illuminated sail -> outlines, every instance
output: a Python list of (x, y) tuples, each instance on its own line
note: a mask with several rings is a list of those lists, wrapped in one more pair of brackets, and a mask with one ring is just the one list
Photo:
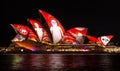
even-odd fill
[(102, 46), (105, 47), (110, 41), (114, 36), (112, 35), (106, 35), (108, 36), (104, 36), (98, 37), (96, 44), (97, 42), (97, 44)]
[(65, 31), (64, 27), (62, 25), (55, 17), (48, 13), (42, 10), (39, 10), (39, 11), (42, 15), (46, 21), (47, 24), (49, 28), (52, 35), (53, 41), (53, 43), (57, 43), (63, 38)]
[(69, 33), (74, 37), (75, 37), (78, 42), (80, 43), (84, 43), (84, 36), (86, 36), (87, 32), (87, 28), (83, 27), (74, 27), (76, 28), (72, 28), (66, 31)]
[(19, 32), (18, 33), (24, 37), (34, 41), (37, 41), (38, 39), (35, 33), (27, 26), (19, 24), (11, 24), (14, 28), (15, 29)]
[(36, 34), (29, 28), (28, 40), (36, 41), (37, 43), (38, 39), (38, 38)]
[(16, 32), (16, 36), (11, 40), (13, 42), (22, 41), (26, 39), (25, 37), (18, 33), (17, 29), (11, 24), (10, 24), (15, 31)]
[(36, 42), (38, 39), (35, 33), (28, 27), (24, 25), (18, 24), (12, 24), (10, 25), (14, 28), (17, 33), (17, 35), (13, 38), (12, 42), (13, 42), (19, 46), (27, 49), (32, 51), (36, 51), (37, 49), (36, 48), (37, 42)]
[(10, 41), (15, 42), (22, 41), (26, 39), (26, 38), (21, 35), (17, 33), (17, 35)]
[(50, 39), (46, 31), (43, 27), (39, 21), (32, 19), (28, 19), (28, 23), (29, 21), (36, 32), (39, 38), (40, 43), (42, 41), (50, 41)]
[(62, 37), (62, 42), (68, 44), (76, 44), (76, 40), (70, 33), (66, 32), (64, 35), (63, 39)]
[(93, 36), (88, 35), (86, 36), (91, 42), (96, 43), (97, 42), (97, 38)]
[(47, 41), (51, 42), (50, 37), (49, 37), (47, 32), (45, 31), (47, 30), (43, 30), (43, 35), (44, 33), (43, 37), (43, 41)]
[(14, 29), (16, 29), (18, 33), (24, 36), (25, 37), (27, 37), (29, 32), (28, 27), (20, 24), (11, 24), (13, 28), (14, 26)]

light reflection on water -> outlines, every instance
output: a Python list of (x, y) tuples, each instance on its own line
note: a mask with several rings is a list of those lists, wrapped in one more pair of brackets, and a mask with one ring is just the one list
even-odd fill
[(116, 71), (117, 69), (113, 67), (120, 66), (119, 62), (120, 58), (119, 55), (110, 55), (106, 54), (102, 55), (90, 55), (82, 54), (84, 55), (80, 54), (6, 54), (4, 55), (0, 55), (2, 59), (0, 61), (0, 66), (1, 64), (3, 69), (4, 69), (8, 68), (7, 69), (15, 70), (28, 71), (36, 71), (40, 70), (47, 71), (74, 71), (72, 70), (77, 71), (82, 71), (80, 70), (85, 71)]

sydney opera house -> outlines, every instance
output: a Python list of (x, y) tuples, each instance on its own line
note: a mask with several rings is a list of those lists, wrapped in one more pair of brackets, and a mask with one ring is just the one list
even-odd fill
[[(87, 34), (88, 29), (87, 27), (83, 27), (79, 26), (71, 28), (67, 30), (64, 27), (60, 22), (59, 20), (49, 13), (43, 10), (38, 10), (39, 15), (40, 13), (40, 18), (39, 20), (28, 18), (27, 21), (29, 24), (29, 26), (16, 23), (11, 24), (16, 33), (15, 37), (11, 40), (12, 42), (13, 43), (9, 46), (15, 46), (13, 47), (18, 49), (18, 48), (22, 49), (21, 52), (24, 49), (31, 51), (37, 52), (42, 51), (49, 52), (54, 51), (58, 52), (73, 51), (77, 52), (82, 51), (88, 52), (86, 51), (94, 50), (96, 48), (103, 48), (108, 46), (108, 44), (110, 41), (114, 36), (112, 35), (105, 35), (97, 37), (92, 36)], [(85, 41), (86, 39), (90, 41), (90, 43), (85, 43)]]

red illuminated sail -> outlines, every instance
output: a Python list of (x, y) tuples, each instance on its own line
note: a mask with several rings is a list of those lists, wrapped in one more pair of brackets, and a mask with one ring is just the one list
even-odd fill
[(19, 34), (26, 38), (31, 39), (29, 40), (34, 40), (34, 41), (38, 40), (38, 39), (35, 33), (27, 26), (19, 24), (11, 24), (14, 28), (15, 29), (17, 30)]
[(86, 37), (91, 41), (94, 43), (98, 42), (97, 41), (97, 38), (93, 36), (87, 35)]
[(39, 41), (50, 41), (50, 39), (46, 31), (43, 27), (39, 21), (32, 19), (28, 19), (28, 22), (30, 22), (37, 34), (39, 38)]
[(29, 32), (29, 31), (28, 27), (20, 24), (11, 24), (17, 31), (18, 33), (26, 37), (28, 36)]
[(76, 44), (76, 39), (69, 33), (65, 33), (63, 38), (62, 39), (63, 44), (64, 43), (75, 44)]
[(81, 34), (81, 36), (86, 36), (87, 32), (87, 28), (83, 27), (74, 27), (76, 28), (72, 28), (67, 31), (68, 32), (75, 37), (79, 34)]
[(84, 36), (86, 36), (87, 32), (87, 28), (83, 27), (74, 27), (76, 28), (72, 28), (66, 31), (69, 33), (74, 37), (76, 38), (76, 39), (79, 43), (83, 43), (84, 41)]
[(105, 47), (110, 41), (114, 36), (112, 35), (106, 35), (108, 36), (104, 36), (98, 37), (96, 44), (97, 42), (97, 44), (102, 46)]
[(64, 36), (65, 30), (61, 23), (53, 16), (50, 14), (42, 10), (39, 10), (39, 11), (43, 16), (46, 21), (47, 24), (49, 28), (52, 35), (53, 41), (53, 43), (58, 43), (62, 38)]
[(49, 37), (47, 32), (45, 31), (47, 30), (43, 30), (43, 35), (44, 33), (43, 37), (43, 41), (50, 41), (51, 43), (50, 37)]
[(38, 38), (36, 34), (29, 28), (29, 32), (28, 37), (29, 40), (38, 41)]

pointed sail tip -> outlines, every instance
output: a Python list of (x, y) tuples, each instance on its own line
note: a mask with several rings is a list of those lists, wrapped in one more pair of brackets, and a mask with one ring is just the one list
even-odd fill
[(27, 18), (27, 22), (28, 21), (31, 19)]
[(12, 24), (9, 25), (14, 26)]
[(43, 10), (40, 9), (38, 10), (41, 14)]
[(15, 31), (17, 33), (18, 33), (15, 27), (14, 28), (14, 24), (10, 24)]
[(14, 28), (13, 24), (10, 24), (10, 26), (12, 26)]
[(14, 28), (13, 24), (10, 24), (10, 26), (12, 26)]
[(31, 18), (27, 18), (28, 23), (30, 20), (31, 22)]
[(41, 9), (38, 9), (39, 12), (41, 12)]
[(27, 20), (32, 20), (32, 18), (27, 18)]

